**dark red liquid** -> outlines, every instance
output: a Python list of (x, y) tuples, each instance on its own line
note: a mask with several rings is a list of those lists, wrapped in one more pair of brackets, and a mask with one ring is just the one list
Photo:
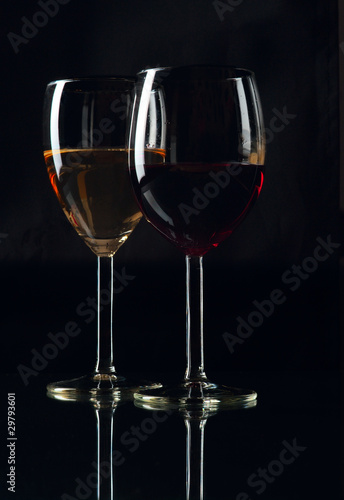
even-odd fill
[(228, 237), (243, 219), (259, 195), (263, 182), (263, 167), (259, 165), (236, 163), (205, 164), (201, 163), (180, 163), (176, 164), (161, 163), (144, 166), (144, 175), (138, 183), (134, 174), (134, 188), (141, 209), (148, 221), (168, 239), (180, 248), (186, 255), (204, 255), (212, 246), (216, 246), (222, 241)]

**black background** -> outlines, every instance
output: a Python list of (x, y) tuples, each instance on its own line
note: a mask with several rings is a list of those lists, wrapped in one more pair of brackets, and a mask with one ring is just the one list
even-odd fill
[[(133, 75), (141, 69), (160, 65), (227, 64), (249, 68), (255, 72), (261, 96), (266, 127), (271, 130), (277, 112), (293, 115), (279, 132), (268, 133), (266, 180), (260, 199), (248, 218), (233, 236), (205, 257), (205, 300), (206, 366), (207, 372), (337, 370), (339, 366), (339, 248), (293, 291), (282, 280), (282, 274), (312, 255), (319, 237), (340, 243), (338, 202), (339, 196), (338, 61), (343, 55), (339, 49), (337, 3), (332, 0), (243, 0), (220, 15), (211, 0), (84, 1), (70, 0), (45, 21), (36, 14), (49, 2), (3, 1), (1, 8), (1, 101), (0, 230), (2, 371), (15, 373), (19, 364), (32, 367), (33, 348), (41, 353), (48, 340), (47, 334), (64, 331), (67, 322), (76, 321), (82, 332), (41, 369), (43, 373), (84, 372), (94, 367), (96, 321), (87, 324), (76, 311), (79, 304), (96, 295), (96, 258), (68, 224), (50, 186), (43, 161), (41, 124), (43, 95), (47, 82), (60, 78), (90, 75)], [(116, 363), (120, 371), (147, 373), (169, 372), (182, 376), (185, 360), (185, 275), (183, 255), (142, 221), (131, 237), (115, 257), (115, 269), (133, 277), (116, 297), (115, 324)], [(287, 299), (231, 354), (223, 338), (225, 332), (236, 333), (238, 315), (245, 319), (255, 308), (252, 302), (266, 300), (274, 289), (281, 289)], [(27, 20), (42, 23), (15, 51), (7, 34), (28, 35)]]
[[(96, 258), (69, 225), (50, 186), (42, 155), (42, 105), (46, 83), (57, 78), (91, 75), (133, 75), (143, 68), (163, 65), (228, 64), (249, 68), (256, 73), (267, 130), (282, 125), (275, 112), (293, 115), (280, 131), (268, 135), (265, 183), (258, 203), (234, 235), (204, 257), (206, 370), (212, 378), (258, 390), (258, 408), (250, 412), (224, 412), (208, 420), (205, 438), (205, 498), (236, 498), (243, 490), (258, 498), (246, 479), (278, 457), (285, 440), (308, 448), (261, 496), (281, 500), (339, 498), (339, 362), (340, 336), (339, 263), (343, 247), (338, 248), (292, 291), (282, 276), (311, 258), (320, 238), (342, 244), (339, 207), (339, 89), (338, 64), (344, 57), (338, 32), (337, 2), (330, 0), (229, 0), (221, 18), (211, 0), (69, 0), (50, 18), (38, 17), (47, 1), (3, 0), (1, 4), (0, 152), (0, 260), (1, 292), (0, 304), (1, 352), (0, 371), (13, 374), (0, 379), (0, 423), (2, 439), (1, 484), (3, 498), (61, 499), (64, 492), (74, 496), (76, 477), (87, 478), (97, 450), (95, 417), (93, 408), (53, 401), (45, 397), (46, 383), (68, 373), (84, 373), (94, 368), (96, 344), (96, 321), (87, 322), (77, 311), (83, 302), (96, 296)], [(144, 221), (115, 256), (115, 270), (132, 277), (115, 297), (115, 355), (118, 371), (160, 376), (182, 377), (185, 363), (185, 268), (183, 255)], [(131, 455), (119, 439), (133, 425), (142, 425), (151, 414), (128, 405), (116, 409), (114, 447), (126, 453), (126, 464), (115, 472), (115, 498), (185, 498), (185, 430), (181, 417), (171, 417)], [(237, 334), (238, 316), (246, 320), (255, 309), (253, 301), (263, 302), (278, 288), (287, 299), (231, 353), (223, 338), (223, 333)], [(7, 492), (6, 392), (17, 393), (17, 493)], [(32, 354), (45, 352), (51, 341), (47, 335), (64, 331), (68, 322), (76, 322), (81, 331), (65, 347), (23, 379), (18, 372), (18, 365), (33, 370)], [(23, 26), (33, 19), (43, 24), (21, 43), (16, 54), (7, 34), (22, 35)]]

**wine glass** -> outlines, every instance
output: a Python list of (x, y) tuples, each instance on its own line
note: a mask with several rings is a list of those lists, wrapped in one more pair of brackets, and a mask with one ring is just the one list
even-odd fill
[(254, 73), (245, 69), (217, 66), (188, 66), (177, 68), (152, 68), (139, 73), (136, 81), (132, 106), (130, 130), (128, 135), (130, 176), (139, 206), (147, 220), (166, 238), (180, 249), (186, 256), (186, 372), (183, 380), (177, 384), (149, 390), (138, 390), (134, 395), (136, 400), (162, 407), (175, 406), (193, 409), (199, 407), (208, 408), (252, 405), (258, 396), (255, 391), (218, 385), (207, 378), (204, 367), (203, 328), (203, 256), (231, 234), (242, 221), (260, 194), (263, 181), (263, 168), (265, 152), (265, 140), (262, 113)]
[(140, 386), (139, 381), (131, 381), (116, 373), (113, 357), (113, 256), (128, 238), (141, 219), (141, 214), (134, 199), (128, 171), (128, 155), (125, 145), (128, 113), (133, 80), (125, 78), (107, 77), (101, 78), (89, 78), (57, 80), (48, 84), (45, 93), (43, 116), (44, 156), (51, 184), (62, 208), (69, 221), (82, 239), (96, 255), (98, 263), (97, 338), (97, 357), (94, 372), (76, 379), (49, 384), (47, 390), (71, 400), (80, 393), (91, 396), (109, 393), (118, 398)]

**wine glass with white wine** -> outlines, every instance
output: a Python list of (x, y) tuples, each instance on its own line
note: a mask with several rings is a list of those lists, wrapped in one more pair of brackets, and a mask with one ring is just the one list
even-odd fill
[[(75, 379), (48, 384), (48, 393), (57, 394), (67, 399), (72, 399), (79, 395), (98, 395), (111, 394), (119, 400), (139, 387), (158, 386), (153, 384), (129, 380), (117, 374), (114, 364), (113, 347), (113, 256), (128, 238), (141, 219), (141, 213), (134, 200), (128, 172), (128, 152), (125, 146), (127, 120), (133, 81), (127, 78), (107, 77), (101, 78), (96, 77), (52, 81), (47, 85), (44, 102), (43, 123), (44, 158), (52, 187), (67, 218), (79, 235), (97, 257), (98, 264), (97, 345), (96, 365), (93, 373)], [(102, 306), (101, 295), (107, 289), (110, 299), (110, 306)]]

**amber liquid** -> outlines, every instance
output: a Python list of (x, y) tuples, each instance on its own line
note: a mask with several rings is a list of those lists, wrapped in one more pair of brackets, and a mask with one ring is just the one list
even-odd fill
[(128, 169), (128, 151), (124, 149), (72, 149), (50, 150), (43, 152), (51, 184), (64, 211), (69, 221), (93, 252), (99, 256), (112, 256), (127, 239), (141, 219), (142, 215), (138, 207), (133, 194)]

